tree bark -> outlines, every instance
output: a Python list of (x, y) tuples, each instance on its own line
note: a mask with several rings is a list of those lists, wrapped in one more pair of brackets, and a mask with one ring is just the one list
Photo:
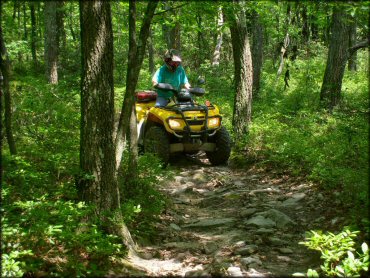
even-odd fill
[[(349, 26), (349, 46), (350, 48), (356, 44), (357, 40), (356, 38), (357, 34), (356, 20), (352, 16), (351, 21), (351, 22)], [(352, 71), (356, 71), (357, 69), (357, 52), (355, 52), (349, 57), (348, 64), (348, 70)]]
[(239, 138), (248, 133), (249, 123), (251, 120), (252, 98), (252, 90), (253, 74), (252, 61), (248, 35), (246, 23), (245, 12), (240, 2), (233, 1), (237, 7), (232, 14), (228, 15), (231, 22), (230, 30), (231, 32), (235, 73), (235, 89), (236, 91), (234, 100), (233, 123), (235, 137)]
[[(0, 85), (4, 87), (3, 91), (4, 97), (4, 114), (5, 128), (6, 136), (9, 147), (10, 153), (15, 156), (17, 152), (14, 138), (12, 128), (12, 119), (11, 102), (11, 98), (9, 82), (10, 64), (9, 58), (5, 44), (3, 36), (2, 25), (2, 3), (0, 3), (0, 48), (1, 52), (0, 59), (0, 66), (1, 74), (3, 79)], [(0, 97), (3, 98), (2, 94)], [(2, 137), (1, 132), (0, 135)], [(2, 121), (1, 124), (2, 126)]]
[(216, 45), (214, 50), (212, 62), (212, 66), (216, 67), (219, 66), (221, 53), (221, 50), (223, 38), (222, 25), (223, 27), (224, 21), (222, 7), (219, 7), (218, 13), (217, 28), (218, 32), (217, 33)]
[(348, 59), (349, 33), (348, 21), (350, 17), (346, 13), (344, 7), (340, 5), (338, 5), (333, 8), (332, 21), (332, 25), (329, 48), (325, 72), (320, 94), (320, 99), (324, 107), (331, 110), (340, 102), (341, 96), (342, 79), (344, 75), (346, 63)]
[(46, 68), (46, 78), (50, 84), (58, 84), (58, 32), (57, 15), (57, 11), (58, 3), (55, 1), (46, 1), (44, 9), (45, 15), (45, 49), (44, 53)]
[[(181, 49), (180, 27), (180, 23), (176, 21), (174, 26), (172, 27), (169, 26), (165, 24), (162, 25), (162, 29), (164, 38), (168, 49), (176, 49), (180, 51)], [(172, 2), (170, 3), (164, 2), (165, 7), (165, 11), (166, 9), (173, 17), (180, 12), (172, 8)]]
[(30, 6), (31, 18), (31, 49), (32, 57), (34, 68), (37, 68), (38, 64), (36, 49), (37, 31), (36, 23), (35, 8), (35, 4), (34, 2), (30, 2)]
[(95, 206), (95, 213), (108, 232), (122, 236), (123, 241), (130, 250), (135, 252), (135, 245), (127, 228), (123, 222), (123, 218), (120, 209), (120, 197), (115, 166), (115, 148), (113, 135), (114, 123), (114, 94), (113, 71), (113, 35), (111, 21), (110, 3), (105, 1), (84, 1), (80, 0), (80, 8), (82, 72), (81, 83), (81, 125), (80, 148), (80, 176), (77, 182), (77, 188), (80, 199)]
[(263, 56), (264, 44), (263, 46), (264, 38), (264, 28), (260, 21), (259, 14), (255, 11), (253, 11), (252, 20), (252, 44), (251, 51), (252, 55), (253, 75), (253, 97), (257, 97), (260, 87), (260, 81), (261, 73), (263, 62)]
[[(145, 54), (146, 45), (149, 34), (151, 21), (154, 15), (154, 12), (158, 4), (158, 1), (150, 1), (147, 6), (146, 12), (143, 21), (138, 39), (136, 37), (136, 6), (134, 1), (130, 0), (129, 34), (130, 40), (129, 44), (128, 65), (126, 86), (126, 90), (116, 133), (115, 143), (117, 148), (116, 153), (116, 170), (118, 171), (121, 164), (123, 152), (128, 142), (128, 131), (132, 117), (136, 117), (136, 113), (134, 113), (135, 95), (135, 89), (137, 84), (140, 71)], [(130, 136), (136, 136), (135, 130), (130, 130)], [(132, 143), (130, 147), (131, 149), (133, 147)]]
[(148, 52), (149, 66), (149, 70), (152, 75), (155, 73), (154, 55), (153, 38), (153, 32), (150, 28), (148, 40)]

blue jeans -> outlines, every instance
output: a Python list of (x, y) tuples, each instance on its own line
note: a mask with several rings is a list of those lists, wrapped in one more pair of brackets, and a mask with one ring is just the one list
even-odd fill
[(157, 96), (156, 102), (155, 105), (156, 107), (167, 106), (168, 102), (169, 104), (169, 99), (163, 97)]

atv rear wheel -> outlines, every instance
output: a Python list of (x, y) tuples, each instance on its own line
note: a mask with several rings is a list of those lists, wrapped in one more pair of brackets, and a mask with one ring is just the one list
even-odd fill
[(216, 144), (215, 150), (211, 152), (206, 152), (207, 157), (212, 165), (219, 165), (227, 162), (230, 156), (231, 150), (231, 139), (229, 134), (225, 127), (222, 126), (217, 132), (215, 135), (214, 139), (214, 143)]
[(168, 164), (170, 151), (170, 146), (168, 137), (166, 132), (162, 127), (156, 126), (151, 126), (145, 135), (144, 142), (144, 151), (148, 153), (151, 153), (155, 155), (161, 160), (165, 167)]

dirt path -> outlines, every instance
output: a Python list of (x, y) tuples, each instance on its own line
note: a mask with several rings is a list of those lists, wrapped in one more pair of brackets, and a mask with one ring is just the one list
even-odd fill
[[(214, 167), (209, 165), (206, 159), (201, 157), (179, 161), (174, 165), (178, 172), (173, 180), (161, 183), (161, 189), (171, 198), (172, 204), (162, 217), (164, 221), (158, 226), (159, 236), (155, 246), (143, 246), (143, 258), (131, 257), (131, 262), (135, 267), (142, 270), (147, 276), (208, 276), (212, 275), (256, 277), (290, 275), (296, 272), (304, 272), (319, 265), (316, 256), (305, 247), (297, 243), (304, 239), (305, 231), (319, 228), (325, 219), (322, 203), (325, 197), (315, 191), (311, 184), (286, 177), (277, 178), (271, 173), (262, 172), (255, 169), (245, 170), (235, 170), (228, 167)], [(341, 219), (333, 218), (332, 224)]]

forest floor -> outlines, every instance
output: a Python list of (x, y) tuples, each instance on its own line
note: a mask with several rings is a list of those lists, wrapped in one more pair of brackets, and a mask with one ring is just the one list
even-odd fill
[(332, 194), (320, 192), (315, 185), (305, 180), (252, 167), (244, 170), (225, 166), (213, 167), (203, 155), (193, 157), (181, 157), (173, 163), (174, 179), (170, 181), (162, 181), (160, 188), (169, 197), (170, 205), (161, 217), (162, 221), (157, 226), (158, 235), (155, 244), (140, 247), (141, 257), (131, 256), (128, 261), (132, 268), (130, 275), (161, 276), (228, 276), (243, 277), (290, 276), (296, 272), (306, 273), (309, 268), (317, 268), (320, 264), (318, 252), (311, 251), (298, 242), (305, 240), (305, 232), (312, 230), (332, 230), (345, 219), (337, 210), (335, 199)]

